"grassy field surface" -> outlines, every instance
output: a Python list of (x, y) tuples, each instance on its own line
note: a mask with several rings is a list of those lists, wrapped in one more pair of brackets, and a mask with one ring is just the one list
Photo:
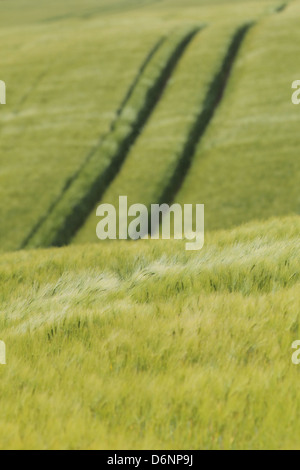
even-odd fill
[[(300, 0), (288, 2), (271, 0), (52, 0), (0, 0), (0, 78), (7, 84), (7, 104), (0, 109), (0, 338), (7, 346), (7, 366), (0, 365), (0, 449), (299, 449), (299, 368), (292, 364), (292, 343), (300, 336), (299, 187), (299, 107), (291, 105), (291, 82), (300, 78), (299, 55)], [(97, 220), (94, 207), (101, 202), (116, 203), (120, 194), (129, 196), (129, 204), (166, 202), (205, 203), (205, 247), (199, 252), (186, 252), (185, 241), (94, 242)]]
[[(62, 29), (55, 24), (45, 28), (35, 27), (15, 46), (12, 56), (8, 55), (4, 41), (1, 62), (2, 79), (7, 82), (8, 104), (1, 110), (0, 149), (0, 163), (3, 170), (0, 176), (0, 213), (2, 222), (0, 238), (2, 249), (17, 249), (63, 191), (69, 181), (87, 159), (92, 149), (98, 146), (99, 138), (107, 132), (119, 106), (145, 58), (162, 35), (155, 27), (149, 28), (140, 26), (143, 39), (139, 44), (136, 40), (136, 31), (132, 31), (128, 26), (103, 28), (97, 22), (86, 28), (80, 25), (74, 32), (73, 24), (68, 24)], [(121, 47), (117, 48), (113, 41), (117, 34)]]
[[(65, 220), (77, 210), (77, 204), (64, 200), (65, 194), (92, 154), (105, 166), (107, 155), (105, 149), (99, 147), (100, 140), (109, 130), (124, 99), (137, 77), (140, 68), (159, 40), (175, 30), (201, 25), (232, 23), (232, 17), (236, 22), (270, 15), (281, 2), (276, 1), (210, 2), (188, 2), (184, 8), (179, 1), (154, 3), (127, 10), (122, 8), (103, 14), (96, 11), (88, 18), (80, 16), (84, 3), (77, 1), (78, 9), (69, 2), (58, 8), (70, 13), (55, 21), (34, 20), (40, 8), (34, 8), (31, 16), (26, 22), (26, 14), (22, 15), (23, 1), (12, 0), (15, 6), (15, 26), (10, 24), (8, 19), (0, 34), (1, 44), (0, 60), (1, 66), (1, 77), (8, 85), (7, 107), (1, 109), (0, 150), (0, 163), (3, 170), (0, 175), (0, 209), (1, 227), (0, 238), (1, 250), (11, 250), (26, 246), (28, 241), (60, 201), (69, 211), (64, 210), (62, 215)], [(50, 230), (33, 245), (48, 245), (53, 239), (50, 219)], [(9, 3), (5, 2), (0, 6), (4, 16), (12, 14)], [(95, 204), (85, 207), (84, 193), (80, 208), (85, 213), (91, 211)], [(53, 0), (44, 11), (45, 18), (58, 3)], [(124, 132), (123, 127), (109, 145), (115, 146)], [(90, 178), (86, 182), (84, 173), (81, 180), (90, 191)], [(53, 220), (61, 225), (61, 217), (54, 212)], [(74, 18), (73, 12), (78, 12), (78, 17)], [(123, 0), (123, 6), (129, 5)], [(74, 194), (78, 193), (75, 185)], [(104, 7), (107, 3), (99, 3)]]
[(255, 219), (299, 213), (300, 203), (299, 187), (300, 183), (300, 162), (299, 157), (300, 135), (298, 131), (299, 110), (291, 102), (290, 84), (300, 75), (300, 65), (296, 59), (299, 31), (297, 27), (300, 17), (300, 2), (294, 2), (283, 12), (265, 19), (249, 31), (236, 62), (234, 70), (218, 112), (197, 150), (189, 173), (178, 196), (176, 201), (193, 203), (200, 201), (207, 205), (206, 218), (206, 229), (228, 228)]
[[(204, 115), (213, 105), (214, 97), (222, 86), (222, 79), (218, 77), (226, 60), (231, 61), (228, 51), (241, 26), (234, 23), (213, 27), (208, 27), (197, 35), (192, 41), (177, 67), (170, 80), (163, 96), (139, 138), (128, 154), (121, 170), (101, 199), (107, 203), (111, 203), (117, 207), (119, 195), (127, 195), (129, 206), (137, 201), (144, 204), (148, 207), (155, 202), (168, 202), (167, 197), (176, 183), (177, 175), (182, 159), (185, 163), (192, 154), (193, 141), (197, 139), (207, 119)], [(95, 207), (89, 218), (75, 238), (74, 242), (96, 241), (95, 224)]]
[(64, 193), (45, 221), (28, 241), (28, 246), (41, 246), (62, 245), (68, 243), (76, 230), (85, 219), (90, 209), (97, 202), (99, 193), (103, 192), (115, 175), (126, 156), (128, 148), (141, 132), (144, 124), (159, 99), (168, 78), (181, 55), (201, 26), (175, 29), (169, 36), (158, 42), (150, 59), (146, 64), (128, 96), (108, 134), (101, 142), (98, 149), (91, 154), (86, 163)]
[(0, 429), (0, 447), (5, 448), (163, 448), (167, 449), (256, 448), (297, 448), (299, 430), (298, 369), (291, 362), (291, 344), (299, 335), (299, 217), (243, 226), (233, 231), (211, 234), (203, 251), (196, 256), (187, 254), (182, 242), (111, 242), (100, 251), (97, 245), (15, 253), (2, 256), (0, 262), (1, 296), (0, 301), (2, 338), (9, 346), (9, 367), (0, 369), (1, 412)]

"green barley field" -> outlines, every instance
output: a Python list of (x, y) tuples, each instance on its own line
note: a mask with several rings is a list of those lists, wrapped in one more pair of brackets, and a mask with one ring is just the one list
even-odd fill
[[(13, 0), (0, 2), (0, 80), (6, 81), (6, 105), (0, 105), (0, 340), (6, 343), (6, 365), (0, 365), (0, 449), (300, 449), (300, 397), (298, 391), (300, 367), (292, 363), (292, 343), (300, 338), (300, 157), (300, 108), (291, 103), (292, 82), (300, 79), (300, 0), (47, 0)], [(120, 195), (128, 195), (128, 204), (205, 204), (205, 245), (201, 251), (185, 251), (185, 240), (98, 241), (96, 209), (101, 202), (117, 205)]]

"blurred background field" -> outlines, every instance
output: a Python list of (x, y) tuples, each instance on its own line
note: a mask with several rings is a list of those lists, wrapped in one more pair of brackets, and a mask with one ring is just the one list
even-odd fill
[[(268, 82), (268, 72), (273, 74), (272, 64), (280, 63), (284, 71), (289, 66), (293, 80), (297, 72), (294, 52), (297, 42), (297, 28), (285, 27), (297, 21), (297, 3), (278, 15), (275, 10), (283, 4), (275, 1), (197, 2), (150, 2), (136, 8), (129, 2), (96, 3), (67, 3), (49, 2), (41, 9), (41, 2), (30, 3), (13, 0), (1, 3), (1, 22), (7, 14), (7, 22), (1, 29), (1, 79), (7, 82), (7, 105), (1, 109), (0, 184), (1, 250), (25, 248), (29, 241), (31, 246), (69, 243), (82, 226), (86, 234), (80, 236), (80, 241), (95, 241), (94, 207), (104, 196), (103, 188), (113, 181), (104, 173), (111, 170), (114, 177), (125, 160), (125, 165), (110, 191), (129, 191), (120, 178), (130, 185), (133, 199), (154, 203), (160, 198), (173, 176), (195, 120), (203, 108), (211, 106), (209, 88), (218, 73), (230, 46), (230, 38), (238, 28), (250, 22), (258, 22), (247, 36), (224, 97), (224, 103), (235, 79), (240, 84), (233, 89), (243, 96), (234, 102), (239, 115), (232, 111), (239, 123), (235, 131), (235, 146), (241, 145), (245, 138), (241, 133), (247, 126), (245, 119), (251, 119), (254, 134), (262, 131), (258, 117), (274, 111), (264, 108), (271, 105), (265, 97), (276, 89), (276, 126), (282, 118), (282, 107), (288, 110), (288, 126), (297, 126), (293, 117), (297, 111), (290, 106), (289, 85), (275, 75), (280, 84)], [(258, 207), (257, 201), (252, 199), (251, 188), (255, 187), (257, 174), (240, 175), (237, 161), (246, 158), (247, 151), (251, 153), (249, 165), (255, 157), (251, 151), (263, 143), (253, 141), (252, 146), (237, 153), (236, 148), (228, 149), (230, 163), (226, 169), (220, 168), (219, 173), (203, 166), (200, 171), (204, 181), (219, 177), (224, 188), (222, 192), (212, 184), (198, 191), (195, 184), (189, 186), (199, 200), (212, 209), (206, 214), (209, 224), (213, 216), (218, 222), (218, 227), (250, 220), (245, 214), (268, 216), (295, 211), (294, 181), (288, 182), (293, 193), (277, 212), (267, 206), (277, 188), (267, 188)], [(202, 28), (179, 58), (171, 76), (164, 75), (163, 38), (170, 42), (177, 31), (196, 27)], [(277, 170), (266, 159), (260, 159), (258, 180), (266, 170), (270, 173), (270, 184), (278, 184)], [(218, 125), (218, 132), (212, 131), (214, 140), (220, 140), (218, 133), (232, 135), (229, 110), (224, 104), (226, 124)], [(246, 61), (255, 46), (254, 40), (258, 42), (258, 55), (246, 71), (240, 69), (241, 60)], [(231, 200), (226, 185), (230, 172), (238, 180)], [(160, 93), (151, 113), (145, 97), (151, 102), (152, 90), (155, 85)], [(152, 165), (152, 169), (162, 166), (154, 179), (146, 162), (155, 158), (162, 160)], [(268, 39), (268, 31), (277, 31), (280, 48)], [(161, 55), (162, 79), (169, 78), (162, 91), (161, 76), (155, 72)], [(133, 128), (137, 130), (137, 138), (129, 140), (132, 149), (129, 153), (126, 139)], [(126, 104), (118, 121), (117, 116), (132, 87), (134, 94)], [(114, 165), (118, 148), (125, 148), (121, 161)], [(285, 140), (284, 146), (298, 145), (293, 127), (293, 141)], [(146, 122), (141, 126), (141, 112), (146, 112)], [(239, 82), (241, 73), (251, 84)], [(245, 195), (243, 177), (250, 188)], [(237, 199), (242, 202), (240, 211), (236, 210)], [(109, 131), (117, 118), (116, 131)], [(266, 147), (273, 153), (272, 140)], [(143, 192), (150, 185), (154, 185), (148, 194)], [(230, 224), (225, 216), (227, 210), (230, 214)], [(250, 98), (252, 109), (246, 99), (245, 94)], [(196, 128), (196, 141), (201, 130)], [(218, 158), (216, 150), (211, 162)], [(135, 158), (140, 159), (137, 170)], [(187, 154), (192, 159), (194, 151)], [(148, 59), (148, 67), (142, 69)], [(266, 71), (262, 72), (262, 60)]]
[[(64, 0), (5, 0), (0, 2), (0, 79), (7, 83), (7, 104), (0, 107), (0, 337), (7, 344), (7, 366), (0, 366), (0, 448), (114, 448), (193, 449), (298, 448), (299, 416), (298, 369), (291, 362), (291, 343), (299, 337), (299, 260), (300, 158), (299, 108), (291, 104), (291, 83), (299, 78), (300, 1), (254, 0)], [(175, 241), (99, 242), (96, 238), (96, 206), (101, 202), (117, 203), (119, 195), (127, 195), (130, 203), (205, 203), (206, 243), (202, 252), (185, 253), (184, 243)]]

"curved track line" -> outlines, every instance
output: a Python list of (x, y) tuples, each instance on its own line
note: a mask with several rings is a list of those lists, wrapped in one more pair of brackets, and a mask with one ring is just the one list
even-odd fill
[[(46, 246), (62, 246), (68, 243), (83, 224), (95, 205), (101, 198), (107, 188), (119, 171), (129, 151), (145, 125), (157, 104), (173, 71), (191, 40), (199, 32), (200, 26), (189, 30), (178, 40), (158, 76), (147, 91), (144, 102), (139, 110), (131, 127), (122, 138), (113, 154), (99, 173), (93, 174), (94, 167), (88, 168), (90, 162), (102, 145), (111, 145), (110, 138), (119, 120), (122, 126), (122, 107), (117, 119), (112, 125), (111, 132), (100, 141), (96, 149), (93, 149), (84, 165), (76, 175), (66, 185), (63, 192), (53, 204), (48, 212), (38, 223), (24, 241), (20, 248)], [(80, 186), (82, 173), (84, 170), (90, 179), (88, 188), (84, 192)], [(160, 46), (159, 44), (151, 51), (140, 71), (142, 77), (145, 69)], [(61, 203), (65, 205), (60, 214), (67, 210), (63, 215), (63, 221), (56, 217), (55, 211)], [(135, 87), (127, 93), (123, 103), (125, 108), (134, 90), (140, 82), (139, 78)], [(72, 199), (72, 195), (68, 194), (68, 189), (76, 193), (76, 200)], [(78, 192), (75, 186), (77, 182), (79, 185)], [(43, 225), (49, 223), (50, 228)], [(51, 227), (51, 220), (54, 226)], [(41, 230), (42, 234), (37, 233)]]
[(232, 40), (225, 57), (218, 72), (213, 79), (200, 112), (196, 119), (192, 128), (187, 138), (184, 148), (180, 157), (176, 168), (171, 179), (158, 198), (158, 204), (171, 203), (174, 199), (180, 188), (191, 165), (192, 159), (195, 153), (197, 147), (222, 100), (234, 63), (247, 32), (251, 28), (252, 24), (246, 24), (237, 30)]

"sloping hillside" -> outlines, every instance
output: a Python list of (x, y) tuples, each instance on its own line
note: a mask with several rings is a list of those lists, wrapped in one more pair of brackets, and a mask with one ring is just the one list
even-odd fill
[(299, 337), (300, 290), (299, 285), (299, 239), (300, 217), (247, 225), (234, 231), (211, 234), (204, 250), (195, 256), (187, 253), (182, 242), (110, 242), (99, 249), (97, 245), (15, 253), (2, 256), (0, 262), (1, 295), (0, 300), (0, 322), (2, 339), (7, 342), (9, 366), (0, 368), (1, 411), (0, 438), (1, 448), (163, 448), (169, 449), (228, 448), (298, 448), (299, 419), (298, 368), (291, 361), (293, 341)]
[[(0, 339), (5, 342), (7, 365), (0, 365), (0, 449), (299, 449), (299, 366), (292, 364), (292, 343), (300, 338), (300, 215), (299, 107), (291, 105), (291, 82), (300, 78), (298, 59), (300, 0), (288, 2), (273, 0), (177, 0), (13, 0), (0, 2), (0, 79), (7, 83), (7, 104), (0, 107)], [(186, 252), (184, 240), (96, 241), (96, 207), (100, 202), (117, 203), (119, 195), (127, 195), (130, 203), (205, 203), (205, 247), (200, 251)]]
[[(168, 101), (172, 90), (164, 94), (175, 73), (180, 75), (180, 61), (188, 60), (188, 32), (200, 28), (198, 47), (203, 51), (196, 59), (199, 64), (203, 63), (203, 70), (189, 65), (191, 78), (201, 77), (198, 91), (193, 83), (191, 90), (197, 109), (188, 102), (184, 112), (191, 122), (179, 128), (170, 126), (169, 132), (178, 133), (178, 143), (166, 152), (159, 146), (152, 150), (171, 163), (184, 142), (188, 142), (190, 133), (193, 129), (193, 121), (207, 104), (205, 91), (221, 67), (231, 30), (252, 21), (260, 21), (267, 16), (277, 15), (276, 10), (282, 2), (266, 0), (198, 2), (192, 1), (183, 4), (177, 1), (148, 2), (133, 8), (134, 2), (113, 2), (104, 15), (104, 8), (109, 2), (104, 2), (88, 16), (82, 13), (92, 5), (92, 0), (85, 5), (77, 0), (77, 7), (68, 2), (59, 8), (51, 21), (51, 10), (58, 2), (52, 0), (44, 11), (44, 20), (38, 16), (39, 8), (34, 8), (30, 18), (20, 9), (20, 25), (16, 16), (16, 26), (10, 25), (10, 8), (6, 1), (0, 5), (8, 24), (1, 29), (1, 77), (8, 85), (7, 107), (1, 107), (0, 152), (0, 214), (1, 222), (0, 243), (2, 251), (34, 246), (68, 243), (89, 216), (127, 157), (129, 148), (135, 143), (140, 133), (142, 141), (149, 134), (147, 123), (153, 130), (153, 123), (163, 109), (173, 114)], [(224, 37), (224, 50), (214, 39), (214, 35)], [(94, 238), (95, 226), (92, 222), (91, 232), (84, 239)], [(160, 180), (171, 172), (166, 164), (166, 173), (162, 171)], [(214, 28), (215, 33), (208, 33), (209, 28)]]

